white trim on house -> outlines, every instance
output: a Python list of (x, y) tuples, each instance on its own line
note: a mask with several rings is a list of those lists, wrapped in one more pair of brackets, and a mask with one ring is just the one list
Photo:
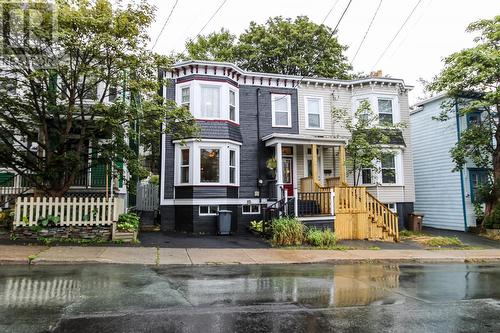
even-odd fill
[(192, 139), (173, 140), (172, 143), (176, 144), (180, 144), (194, 142), (203, 142), (201, 141), (220, 143), (229, 143), (235, 145), (241, 146), (242, 144), (241, 142), (232, 140), (224, 139), (211, 139), (213, 138), (207, 139), (202, 139), (190, 138)]
[(234, 205), (257, 204), (266, 204), (268, 203), (267, 199), (263, 198), (259, 200), (259, 198), (198, 198), (170, 199), (166, 199), (162, 198), (161, 203), (162, 206), (175, 205)]
[(339, 146), (344, 145), (348, 142), (348, 138), (342, 138), (330, 136), (316, 136), (299, 134), (277, 133), (272, 133), (261, 138), (261, 140), (265, 142), (265, 146), (267, 147), (276, 145), (277, 143), (281, 143), (284, 145), (294, 145), (316, 144), (326, 146)]
[[(324, 108), (323, 97), (315, 96), (307, 95), (309, 96), (304, 96), (305, 120), (305, 127), (306, 129), (315, 130), (324, 130)], [(319, 127), (311, 127), (309, 121), (309, 115), (312, 114), (318, 114), (319, 116)], [(319, 102), (318, 109), (318, 113), (310, 113), (309, 110), (309, 100), (316, 100)]]
[[(271, 95), (271, 99), (272, 121), (272, 127), (283, 128), (290, 128), (292, 127), (291, 110), (291, 95), (287, 94), (278, 94), (272, 93)], [(276, 106), (275, 102), (280, 101), (278, 100), (285, 99), (287, 103), (287, 125), (277, 125), (276, 123), (276, 119), (275, 115), (276, 111)], [(282, 111), (278, 111), (282, 113), (284, 112)]]

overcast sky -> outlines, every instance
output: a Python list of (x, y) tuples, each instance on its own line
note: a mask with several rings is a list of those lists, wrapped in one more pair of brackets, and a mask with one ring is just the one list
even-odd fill
[[(483, 18), (491, 18), (500, 13), (500, 1), (492, 0), (422, 0), (405, 26), (378, 64), (375, 63), (419, 0), (383, 0), (381, 7), (364, 43), (353, 64), (355, 71), (369, 72), (374, 69), (381, 69), (384, 74), (404, 79), (407, 84), (416, 86), (410, 97), (411, 104), (422, 97), (422, 91), (417, 79), (422, 78), (429, 80), (438, 73), (442, 65), (441, 59), (453, 52), (473, 45), (472, 36), (464, 31), (469, 22)], [(203, 31), (202, 34), (225, 28), (236, 34), (243, 33), (251, 21), (262, 23), (271, 16), (295, 17), (299, 15), (306, 15), (316, 23), (321, 23), (329, 11), (334, 6), (333, 10), (324, 23), (333, 28), (350, 0), (252, 0), (248, 1), (228, 0), (225, 4)], [(154, 50), (167, 55), (173, 50), (180, 52), (184, 50), (185, 39), (194, 38), (223, 0), (180, 0)], [(363, 37), (380, 0), (352, 0), (351, 5), (340, 24), (338, 30), (338, 37), (341, 43), (349, 47), (346, 54), (350, 61)], [(149, 0), (157, 6), (157, 20), (151, 29), (150, 38), (154, 41), (171, 10), (175, 0)]]

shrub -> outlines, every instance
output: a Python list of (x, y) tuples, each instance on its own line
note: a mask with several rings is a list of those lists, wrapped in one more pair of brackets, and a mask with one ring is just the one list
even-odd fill
[(307, 243), (308, 243), (313, 246), (320, 247), (331, 247), (335, 245), (336, 243), (336, 239), (335, 235), (332, 231), (328, 230), (319, 230), (315, 228), (314, 228), (307, 230), (306, 239)]
[(119, 216), (117, 224), (117, 229), (121, 231), (137, 231), (139, 228), (140, 219), (138, 215), (134, 213), (124, 213)]
[(500, 205), (496, 205), (494, 210), (492, 211), (490, 215), (484, 217), (483, 223), (485, 228), (493, 228), (497, 226), (495, 225), (500, 225)]
[(304, 240), (304, 236), (305, 226), (301, 222), (294, 218), (289, 218), (283, 217), (278, 219), (273, 220), (272, 225), (272, 244), (276, 246), (295, 246), (302, 245)]

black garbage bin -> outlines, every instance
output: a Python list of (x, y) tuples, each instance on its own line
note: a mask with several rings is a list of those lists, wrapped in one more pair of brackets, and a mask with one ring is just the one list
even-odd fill
[(218, 227), (218, 234), (221, 235), (230, 235), (231, 231), (231, 217), (232, 211), (228, 210), (219, 210), (218, 213), (217, 225)]

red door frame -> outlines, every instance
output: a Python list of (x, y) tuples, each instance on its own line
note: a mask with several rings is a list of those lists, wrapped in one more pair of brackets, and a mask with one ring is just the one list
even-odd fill
[(294, 185), (294, 176), (293, 160), (293, 156), (284, 156), (283, 158), (282, 156), (283, 173), (285, 172), (285, 160), (289, 160), (290, 172), (290, 181), (289, 183), (285, 183), (285, 178), (283, 174), (283, 180), (284, 184), (283, 183), (284, 188), (287, 192), (288, 197), (292, 197), (294, 194), (293, 195), (294, 189), (293, 191)]

